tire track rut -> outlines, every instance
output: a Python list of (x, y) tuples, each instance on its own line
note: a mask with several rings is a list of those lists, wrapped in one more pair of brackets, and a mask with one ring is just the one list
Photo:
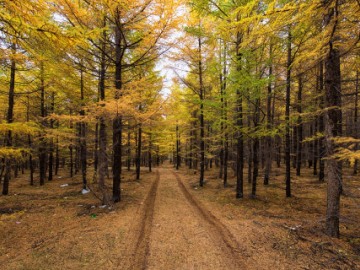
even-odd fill
[(221, 249), (223, 252), (223, 254), (226, 258), (227, 263), (230, 268), (228, 269), (239, 269), (244, 267), (242, 260), (241, 254), (246, 254), (244, 248), (242, 248), (234, 236), (224, 224), (216, 217), (210, 212), (203, 207), (200, 203), (188, 190), (185, 186), (178, 174), (172, 171), (172, 173), (175, 177), (177, 181), (179, 187), (184, 196), (198, 215), (206, 224), (207, 230), (211, 233), (210, 235), (214, 242), (214, 244), (221, 245)]
[(156, 178), (152, 185), (148, 194), (144, 202), (144, 208), (141, 215), (140, 219), (140, 223), (138, 229), (138, 235), (137, 237), (133, 255), (131, 260), (132, 262), (130, 269), (147, 269), (147, 260), (149, 253), (149, 248), (150, 238), (153, 222), (155, 201), (160, 180), (160, 174), (157, 169), (156, 175), (157, 174)]

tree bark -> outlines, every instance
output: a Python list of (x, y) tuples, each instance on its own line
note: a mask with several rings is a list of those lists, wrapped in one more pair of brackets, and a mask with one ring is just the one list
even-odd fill
[[(270, 176), (272, 161), (272, 139), (271, 135), (267, 135), (265, 143), (265, 163), (264, 181), (264, 185), (268, 185)], [(270, 63), (269, 68), (269, 80), (267, 88), (268, 92), (267, 93), (267, 119), (266, 117), (267, 125), (266, 127), (269, 133), (272, 127), (272, 116), (271, 111), (272, 105), (271, 101), (272, 97), (272, 85), (271, 78), (273, 71), (272, 73), (273, 66), (272, 68), (272, 63)], [(270, 42), (269, 54), (270, 52), (270, 59), (272, 59), (272, 45)]]
[(55, 175), (58, 175), (59, 168), (60, 164), (60, 160), (59, 145), (59, 141), (57, 136), (56, 141), (55, 157)]
[[(149, 139), (149, 143), (148, 158), (148, 164), (149, 172), (152, 172), (152, 135), (150, 130)], [(180, 156), (177, 157), (180, 159)], [(180, 164), (180, 161), (179, 162)]]
[[(43, 135), (41, 135), (39, 149), (39, 161), (40, 185), (44, 185), (46, 176), (46, 143), (45, 139)], [(43, 62), (41, 62), (40, 67), (40, 79), (41, 83), (40, 88), (40, 99), (41, 97), (40, 104), (40, 110), (42, 121), (43, 126), (46, 126), (46, 122), (45, 118), (46, 116), (45, 101), (45, 93), (44, 72), (44, 66)]]
[[(236, 146), (236, 198), (243, 198), (243, 186), (244, 182), (243, 178), (244, 160), (244, 150), (243, 133), (242, 128), (243, 130), (243, 94), (238, 87), (236, 93), (236, 125), (238, 129), (236, 136), (237, 136), (236, 141), (237, 141)], [(240, 46), (242, 39), (241, 33), (237, 32), (236, 43), (236, 59), (237, 71), (240, 72), (241, 70), (241, 57)]]
[[(121, 181), (121, 174), (122, 142), (122, 117), (118, 112), (113, 121), (113, 167), (112, 165), (113, 173), (113, 201), (118, 203), (121, 199), (121, 187), (120, 189)], [(122, 44), (122, 33), (120, 27), (121, 27), (120, 12), (119, 8), (117, 8), (115, 18), (116, 23), (115, 32), (115, 88), (116, 90), (115, 95), (115, 99), (119, 99), (121, 94), (122, 86), (123, 82), (122, 81), (122, 61), (124, 54), (124, 50)]]
[(136, 160), (136, 179), (139, 180), (140, 178), (140, 173), (141, 161), (141, 157), (142, 139), (142, 127), (140, 123), (138, 126), (138, 138), (137, 143)]
[(176, 128), (176, 170), (179, 170), (180, 164), (180, 140), (179, 127), (177, 123)]
[[(355, 96), (354, 113), (354, 135), (353, 135), (355, 139), (358, 139), (359, 135), (358, 118), (358, 111), (359, 93), (359, 71), (356, 72), (355, 92)], [(353, 171), (353, 175), (356, 175), (358, 171), (358, 159), (355, 159)], [(359, 150), (359, 145), (357, 142), (354, 150), (357, 151)]]
[(130, 127), (130, 123), (128, 123), (127, 141), (127, 170), (130, 171), (131, 169), (131, 138)]
[[(318, 144), (319, 142), (319, 180), (320, 182), (324, 182), (325, 174), (325, 163), (324, 159), (325, 153), (325, 142), (324, 138), (320, 138)], [(323, 98), (324, 92), (324, 80), (323, 67), (323, 63), (322, 60), (319, 64), (319, 82), (320, 102), (320, 109), (323, 110), (324, 108), (324, 96)], [(324, 121), (324, 112), (321, 112), (321, 113), (318, 120), (319, 133), (323, 133), (325, 132)]]
[(303, 126), (301, 114), (302, 112), (302, 92), (303, 84), (301, 75), (299, 75), (298, 80), (298, 88), (297, 107), (298, 116), (297, 123), (297, 145), (296, 149), (297, 151), (296, 156), (297, 154), (296, 162), (297, 160), (296, 171), (296, 175), (300, 177), (301, 172), (302, 154), (302, 150), (303, 130)]
[[(32, 146), (33, 148), (31, 136), (32, 135), (28, 134), (28, 146), (30, 150), (29, 155), (29, 167), (30, 171), (29, 175), (30, 181), (30, 185), (33, 186), (34, 184), (34, 168), (32, 150)], [(28, 94), (27, 96), (27, 122), (31, 121), (30, 120), (30, 98)]]
[(199, 75), (199, 84), (200, 90), (199, 88), (200, 106), (200, 116), (199, 114), (200, 122), (200, 174), (199, 185), (202, 187), (204, 184), (205, 159), (205, 133), (204, 112), (204, 106), (205, 92), (203, 80), (202, 53), (202, 42), (201, 37), (198, 37), (198, 45), (199, 59), (198, 63)]
[[(53, 156), (54, 150), (54, 145), (53, 138), (50, 139), (49, 147), (49, 151), (48, 168), (48, 181), (52, 181), (53, 179), (54, 158), (54, 154)], [(55, 101), (55, 94), (53, 91), (51, 94), (50, 113), (54, 113)], [(54, 127), (54, 120), (51, 119), (50, 122), (50, 128), (53, 129)]]
[(100, 123), (96, 122), (95, 127), (95, 131), (94, 148), (94, 171), (97, 172), (98, 168), (98, 163), (99, 143), (99, 124)]
[(285, 178), (286, 186), (286, 197), (291, 197), (291, 178), (290, 173), (291, 171), (290, 156), (290, 103), (291, 78), (291, 71), (292, 55), (291, 45), (292, 39), (290, 26), (288, 30), (287, 51), (287, 66), (286, 85), (286, 99), (285, 126), (286, 124), (285, 133), (285, 156), (286, 174)]
[[(86, 124), (83, 119), (79, 124), (80, 130), (80, 152), (81, 168), (83, 187), (83, 189), (87, 189), (87, 154), (86, 133)], [(81, 106), (85, 106), (84, 99), (85, 99), (84, 94), (84, 85), (83, 70), (81, 67), (80, 74), (80, 92)], [(81, 116), (85, 116), (85, 113), (84, 108), (81, 108), (80, 113)]]
[[(16, 44), (14, 43), (11, 45), (12, 55), (10, 73), (10, 80), (8, 96), (8, 106), (7, 117), (6, 119), (9, 124), (13, 122), (14, 110), (15, 85), (15, 81), (16, 65), (15, 59), (14, 59), (16, 51)], [(9, 184), (11, 177), (11, 159), (6, 157), (5, 162), (5, 172), (3, 186), (2, 194), (4, 195), (8, 195), (9, 189)], [(6, 135), (5, 144), (8, 148), (12, 146), (12, 134), (11, 130), (8, 130)]]
[[(105, 188), (105, 178), (108, 173), (108, 167), (107, 144), (107, 137), (105, 117), (100, 115), (99, 122), (99, 140), (98, 163), (98, 168), (97, 172), (98, 178), (98, 186), (102, 193), (102, 200), (104, 204), (107, 204), (108, 202), (107, 194)], [(105, 29), (102, 34), (101, 47), (100, 66), (99, 87), (99, 91), (100, 101), (105, 101), (105, 89), (106, 67), (106, 57), (105, 53), (106, 49), (106, 42), (107, 34)], [(103, 26), (106, 27), (106, 18), (104, 18)]]
[[(325, 61), (325, 89), (326, 105), (328, 109), (325, 115), (326, 148), (327, 158), (327, 199), (326, 222), (326, 231), (329, 236), (335, 237), (339, 237), (340, 233), (339, 229), (340, 207), (340, 196), (342, 188), (341, 180), (342, 176), (342, 167), (341, 162), (337, 161), (332, 155), (336, 153), (337, 147), (334, 143), (333, 139), (342, 135), (342, 122), (341, 99), (341, 84), (340, 61), (340, 53), (338, 49), (332, 45), (335, 38), (337, 37), (331, 36), (329, 44), (329, 51)], [(338, 1), (335, 1), (335, 7), (329, 9), (328, 13), (325, 17), (325, 25), (329, 25), (333, 19), (336, 28), (338, 13)]]
[[(253, 163), (252, 192), (251, 194), (252, 198), (256, 198), (256, 193), (257, 181), (259, 166), (259, 148), (260, 144), (259, 139), (257, 135), (253, 138)], [(260, 116), (260, 98), (257, 98), (255, 102), (254, 123), (254, 130), (256, 134), (257, 129), (258, 131)]]

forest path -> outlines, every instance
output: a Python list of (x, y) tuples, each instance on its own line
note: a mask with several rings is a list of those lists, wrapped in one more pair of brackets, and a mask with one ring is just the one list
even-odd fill
[(214, 216), (207, 210), (197, 202), (187, 190), (182, 181), (179, 175), (166, 168), (158, 168), (158, 176), (154, 183), (144, 204), (144, 210), (139, 237), (137, 242), (135, 251), (136, 265), (133, 265), (133, 269), (238, 269), (243, 266), (241, 263), (241, 252), (238, 244), (227, 228)]
[[(276, 185), (263, 189), (258, 200), (245, 198), (241, 201), (234, 199), (234, 188), (223, 189), (221, 180), (217, 178), (217, 174), (208, 172), (205, 188), (198, 188), (197, 176), (183, 169), (177, 172), (167, 164), (162, 167), (156, 168), (150, 173), (147, 168), (142, 168), (141, 180), (136, 182), (134, 171), (124, 171), (122, 180), (123, 200), (119, 204), (107, 206), (101, 205), (98, 196), (94, 196), (97, 190), (84, 196), (79, 191), (82, 187), (81, 176), (67, 177), (65, 171), (51, 182), (47, 182), (45, 187), (29, 186), (26, 175), (12, 182), (11, 190), (17, 191), (9, 196), (0, 196), (0, 269), (102, 269), (241, 269), (359, 269), (358, 251), (353, 252), (345, 237), (334, 241), (323, 235), (319, 226), (319, 219), (323, 217), (323, 211), (319, 210), (326, 198), (324, 193), (315, 200), (307, 194), (319, 190), (318, 185), (314, 188), (312, 183), (305, 185), (301, 182), (302, 193), (298, 190), (298, 196), (290, 200), (283, 197), (283, 190)], [(352, 224), (351, 218), (354, 214), (349, 211), (343, 224), (356, 227), (358, 223), (355, 218)], [(354, 203), (354, 197), (343, 197), (344, 203)], [(229, 185), (235, 186), (235, 179), (231, 177)], [(248, 195), (251, 187), (245, 184), (246, 192)], [(343, 250), (349, 253), (345, 258)], [(298, 229), (291, 228), (300, 225)], [(111, 185), (110, 178), (107, 186)], [(353, 207), (351, 211), (359, 209)]]

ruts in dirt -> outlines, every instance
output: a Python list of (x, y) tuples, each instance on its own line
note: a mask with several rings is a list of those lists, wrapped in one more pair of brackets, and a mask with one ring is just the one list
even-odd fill
[(228, 229), (212, 214), (201, 205), (189, 192), (178, 175), (167, 168), (158, 168), (156, 179), (152, 185), (140, 211), (139, 218), (132, 237), (134, 243), (130, 261), (130, 269), (238, 269), (244, 267), (241, 258), (242, 252), (239, 244)]

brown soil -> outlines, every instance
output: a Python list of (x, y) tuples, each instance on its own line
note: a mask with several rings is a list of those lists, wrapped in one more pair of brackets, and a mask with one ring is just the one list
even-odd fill
[[(125, 172), (122, 187), (123, 201), (119, 204), (103, 207), (99, 201), (95, 184), (91, 184), (92, 192), (86, 195), (80, 194), (81, 182), (79, 176), (72, 179), (60, 176), (43, 187), (29, 186), (25, 177), (16, 179), (10, 185), (11, 196), (0, 196), (0, 269), (7, 269), (360, 269), (360, 179), (345, 178), (345, 195), (342, 199), (341, 239), (332, 239), (323, 234), (326, 184), (317, 183), (309, 171), (300, 178), (293, 177), (293, 198), (284, 199), (283, 180), (279, 171), (275, 171), (269, 187), (265, 187), (259, 182), (258, 198), (254, 199), (246, 198), (239, 200), (234, 199), (234, 178), (229, 179), (229, 188), (224, 189), (214, 170), (207, 173), (205, 188), (200, 188), (197, 183), (198, 176), (192, 171), (184, 169), (176, 173), (171, 167), (163, 167), (150, 174), (144, 170), (140, 181), (135, 181), (133, 172)], [(249, 186), (245, 184), (245, 193), (249, 194)], [(65, 183), (70, 185), (61, 188)]]

